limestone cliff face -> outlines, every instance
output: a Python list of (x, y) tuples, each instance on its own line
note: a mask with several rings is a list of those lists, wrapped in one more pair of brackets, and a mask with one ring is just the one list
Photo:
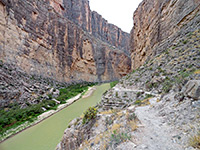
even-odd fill
[[(44, 77), (49, 77), (61, 81), (69, 82), (78, 81), (88, 81), (92, 82), (113, 80), (121, 77), (129, 72), (131, 67), (131, 63), (130, 59), (127, 55), (128, 51), (126, 38), (128, 39), (129, 35), (123, 32), (118, 28), (109, 24), (103, 25), (103, 20), (94, 17), (96, 13), (91, 12), (87, 1), (55, 0), (43, 0), (45, 1), (31, 0), (26, 1), (22, 0), (1, 0), (0, 5), (0, 58), (5, 63), (12, 64), (22, 69), (27, 73), (37, 75)], [(101, 31), (107, 28), (107, 34), (105, 34)], [(95, 19), (97, 21), (95, 25), (92, 23)]]
[(147, 60), (151, 59), (154, 55), (166, 50), (170, 46), (174, 44), (175, 46), (174, 40), (188, 33), (193, 31), (198, 28), (199, 24), (200, 16), (200, 1), (198, 0), (144, 0), (139, 6), (137, 10), (135, 11), (134, 16), (134, 26), (131, 32), (131, 40), (130, 44), (132, 61), (132, 68), (137, 68), (143, 64)]
[(129, 52), (129, 34), (124, 32), (119, 28), (113, 24), (109, 24), (103, 17), (96, 12), (90, 10), (89, 4), (89, 0), (48, 0), (50, 1), (50, 5), (56, 9), (56, 11), (62, 14), (67, 18), (70, 20), (72, 20), (75, 24), (79, 25), (82, 29), (88, 32), (98, 38), (112, 45), (121, 49), (128, 54)]

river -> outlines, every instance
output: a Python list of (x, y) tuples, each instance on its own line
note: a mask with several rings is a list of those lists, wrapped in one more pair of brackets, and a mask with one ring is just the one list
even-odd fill
[(103, 84), (99, 86), (96, 86), (96, 90), (94, 91), (92, 95), (86, 98), (82, 98), (71, 105), (65, 108), (47, 119), (36, 125), (12, 137), (5, 141), (0, 144), (0, 150), (55, 150), (55, 148), (60, 141), (64, 133), (64, 131), (67, 127), (69, 122), (75, 118), (80, 116), (88, 107), (93, 106), (97, 104), (97, 102), (100, 102), (102, 94), (111, 87), (110, 86), (109, 84)]

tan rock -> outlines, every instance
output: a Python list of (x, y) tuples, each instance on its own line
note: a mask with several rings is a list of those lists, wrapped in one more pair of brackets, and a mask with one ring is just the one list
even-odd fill
[[(14, 65), (20, 68), (29, 74), (32, 74), (44, 77), (52, 78), (59, 81), (72, 82), (77, 82), (86, 81), (90, 82), (109, 81), (115, 79), (117, 79), (130, 72), (130, 59), (127, 53), (128, 42), (121, 41), (122, 39), (126, 39), (130, 36), (120, 30), (119, 40), (116, 39), (118, 31), (111, 35), (109, 35), (110, 41), (105, 39), (104, 34), (98, 31), (97, 31), (98, 25), (102, 23), (103, 25), (104, 18), (97, 20), (99, 24), (96, 23), (92, 34), (86, 32), (91, 32), (92, 29), (91, 14), (88, 1), (74, 1), (73, 10), (71, 11), (77, 10), (73, 17), (68, 14), (68, 5), (70, 5), (71, 1), (56, 0), (49, 0), (49, 3), (45, 3), (41, 1), (31, 1), (30, 4), (25, 1), (19, 0), (9, 3), (6, 0), (0, 3), (0, 53), (1, 59), (6, 63)], [(113, 26), (116, 31), (118, 30), (117, 26)], [(111, 28), (105, 31), (112, 32)], [(80, 24), (77, 25), (77, 19)], [(126, 49), (125, 52), (120, 49)], [(95, 17), (99, 17), (97, 13)], [(119, 47), (115, 49), (113, 46)], [(116, 56), (112, 54), (116, 52)], [(101, 26), (101, 29), (106, 27)], [(23, 9), (27, 7), (29, 9)], [(100, 34), (96, 35), (97, 32)]]
[(166, 0), (144, 0), (142, 2), (134, 13), (133, 20), (134, 18), (134, 26), (131, 32), (131, 39), (130, 45), (132, 61), (132, 68), (137, 68), (145, 63), (145, 61), (150, 59), (157, 54), (162, 52), (169, 48), (169, 46), (173, 44), (174, 39), (180, 36), (180, 37), (184, 34), (192, 31), (190, 26), (195, 26), (191, 28), (196, 30), (195, 24), (197, 24), (199, 19), (197, 17), (200, 13), (200, 1), (196, 0), (197, 1), (191, 0), (178, 0), (174, 1)]

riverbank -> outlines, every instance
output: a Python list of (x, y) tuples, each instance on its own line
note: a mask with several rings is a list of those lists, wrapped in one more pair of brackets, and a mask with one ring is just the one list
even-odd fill
[(89, 87), (85, 94), (81, 97), (84, 98), (86, 98), (92, 95), (93, 93), (96, 89), (96, 87), (94, 85), (93, 87)]
[(89, 87), (88, 90), (81, 93), (80, 93), (74, 97), (67, 100), (65, 104), (62, 104), (58, 105), (57, 109), (55, 110), (50, 110), (46, 112), (45, 112), (40, 115), (32, 122), (27, 121), (24, 123), (15, 128), (13, 128), (7, 131), (0, 137), (0, 143), (1, 143), (13, 136), (31, 127), (36, 125), (46, 119), (58, 112), (72, 104), (81, 98), (85, 98), (91, 96), (94, 91), (96, 90), (95, 86), (91, 87)]
[(106, 84), (96, 85), (95, 87), (96, 89), (89, 97), (85, 98), (81, 98), (72, 104), (70, 105), (58, 112), (39, 123), (15, 135), (1, 143), (0, 144), (0, 149), (5, 150), (54, 150), (58, 143), (60, 142), (64, 132), (69, 125), (70, 122), (76, 118), (80, 117), (86, 110), (90, 107), (96, 106), (101, 100), (103, 93), (105, 93), (110, 87), (110, 86), (107, 82)]

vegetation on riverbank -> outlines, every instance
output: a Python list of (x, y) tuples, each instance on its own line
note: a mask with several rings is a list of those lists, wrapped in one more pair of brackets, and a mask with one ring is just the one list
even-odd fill
[(117, 83), (118, 85), (119, 81), (112, 81), (114, 82), (110, 82), (110, 87), (113, 88)]
[[(10, 103), (9, 108), (3, 109), (0, 110), (0, 135), (2, 135), (8, 130), (16, 127), (26, 122), (26, 121), (31, 122), (33, 122), (37, 117), (38, 116), (46, 111), (51, 110), (55, 110), (59, 104), (54, 100), (51, 99), (53, 99), (52, 95), (48, 95), (49, 99), (50, 100), (45, 100), (40, 102), (37, 104), (32, 105), (28, 103), (26, 108), (20, 109), (20, 107), (17, 103), (11, 104)], [(95, 84), (93, 83), (85, 83), (81, 84), (71, 85), (70, 86), (63, 88), (59, 89), (60, 93), (58, 97), (56, 98), (54, 98), (62, 104), (66, 103), (66, 100), (71, 98), (82, 92), (86, 91), (88, 88), (88, 86), (91, 86)]]

